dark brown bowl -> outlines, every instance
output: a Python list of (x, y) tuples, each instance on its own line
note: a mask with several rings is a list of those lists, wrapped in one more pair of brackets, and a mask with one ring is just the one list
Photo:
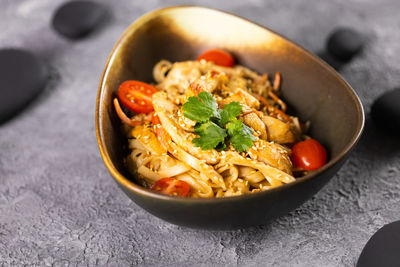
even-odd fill
[[(297, 45), (268, 29), (242, 18), (221, 11), (200, 7), (171, 7), (147, 13), (130, 25), (115, 46), (107, 62), (100, 84), (97, 101), (96, 114), (96, 131), (101, 154), (106, 166), (122, 190), (136, 203), (152, 214), (171, 223), (190, 227), (210, 229), (229, 229), (264, 224), (271, 220), (296, 208), (313, 195), (325, 185), (344, 163), (360, 136), (364, 125), (364, 112), (359, 99), (353, 89), (330, 67), (318, 58)], [(206, 49), (218, 47), (226, 50), (234, 55), (238, 63), (262, 73), (280, 71), (283, 76), (283, 97), (292, 107), (294, 111), (303, 121), (311, 120), (311, 135), (320, 141), (328, 150), (330, 160), (324, 167), (289, 184), (267, 191), (236, 197), (205, 199), (196, 199), (173, 197), (155, 193), (135, 183), (132, 176), (123, 165), (123, 158), (128, 154), (125, 149), (126, 139), (120, 131), (121, 124), (113, 108), (112, 101), (121, 82), (130, 79), (152, 82), (152, 67), (161, 59), (176, 61), (193, 60)]]

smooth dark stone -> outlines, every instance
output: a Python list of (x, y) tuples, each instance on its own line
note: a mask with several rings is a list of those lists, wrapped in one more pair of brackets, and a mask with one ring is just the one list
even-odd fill
[(400, 133), (400, 88), (388, 92), (382, 95), (377, 99), (376, 99), (371, 108), (371, 116), (375, 123), (380, 127), (386, 130), (396, 133), (396, 132)]
[(333, 31), (328, 38), (327, 45), (327, 50), (334, 56), (339, 59), (343, 61), (347, 61), (357, 54), (361, 51), (363, 46), (364, 40), (363, 36), (356, 31), (352, 29), (346, 28), (340, 28)]
[(99, 26), (105, 17), (106, 13), (105, 8), (101, 5), (94, 2), (88, 1), (72, 1), (64, 4), (57, 9), (53, 17), (52, 24), (55, 30), (62, 35), (68, 38), (75, 39), (83, 37), (87, 35), (94, 30)]
[(20, 111), (37, 95), (38, 95), (45, 86), (48, 76), (48, 69), (42, 61), (33, 54), (25, 50), (13, 49), (0, 49), (0, 79), (1, 83), (0, 90), (1, 95), (0, 100), (0, 122), (7, 120)]
[(317, 52), (317, 55), (323, 60), (327, 63), (337, 71), (340, 71), (341, 69), (345, 64), (343, 61), (339, 60), (333, 56), (328, 52), (326, 50), (322, 50), (324, 51)]
[(357, 263), (357, 267), (396, 267), (400, 266), (400, 220), (392, 223), (385, 225), (374, 234), (367, 243), (362, 252)]

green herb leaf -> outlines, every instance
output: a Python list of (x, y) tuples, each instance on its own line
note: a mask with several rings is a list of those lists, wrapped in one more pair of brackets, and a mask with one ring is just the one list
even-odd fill
[(218, 111), (218, 105), (215, 99), (211, 93), (207, 92), (200, 92), (197, 97), (194, 96), (189, 98), (187, 102), (183, 104), (183, 108), (182, 106), (184, 116), (188, 118), (197, 122), (205, 122), (209, 120), (213, 117), (220, 118), (220, 115)]
[(242, 112), (242, 107), (240, 103), (235, 101), (225, 105), (223, 109), (219, 109), (216, 100), (210, 92), (200, 92), (197, 97), (190, 97), (187, 102), (183, 104), (183, 110), (184, 116), (192, 120), (196, 121), (195, 132), (200, 136), (192, 140), (192, 142), (195, 146), (200, 147), (204, 150), (215, 149), (219, 151), (223, 150), (227, 145), (229, 141), (237, 151), (241, 152), (246, 151), (253, 146), (253, 141), (257, 140), (253, 135), (253, 130), (247, 126), (242, 121), (235, 119)]
[(237, 151), (241, 152), (246, 151), (252, 147), (253, 143), (256, 139), (251, 128), (245, 125), (242, 121), (238, 120), (234, 120), (234, 121), (229, 123), (227, 126), (227, 130), (229, 137), (229, 141)]
[(221, 119), (220, 120), (220, 124), (221, 126), (225, 126), (228, 123), (236, 119), (237, 116), (240, 115), (241, 111), (242, 111), (242, 107), (239, 102), (235, 101), (225, 105), (223, 110), (219, 109)]
[(215, 148), (217, 151), (221, 151), (227, 147), (225, 146), (227, 146), (225, 142), (222, 142), (218, 144)]
[(207, 150), (212, 149), (218, 146), (222, 148), (224, 145), (224, 140), (227, 135), (225, 129), (223, 129), (216, 124), (211, 121), (207, 121), (209, 122), (201, 123), (202, 124), (198, 123), (195, 125), (195, 131), (200, 137), (193, 139), (192, 141), (196, 146), (200, 147), (204, 150)]

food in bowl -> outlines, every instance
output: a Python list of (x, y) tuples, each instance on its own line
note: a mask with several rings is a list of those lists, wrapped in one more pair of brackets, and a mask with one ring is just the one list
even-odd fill
[[(296, 177), (302, 176), (323, 166), (326, 162), (326, 150), (319, 142), (306, 135), (309, 123), (300, 123), (299, 118), (287, 114), (287, 104), (279, 97), (280, 91), (281, 75), (276, 72), (272, 83), (267, 74), (260, 75), (246, 67), (234, 64), (234, 58), (227, 52), (214, 48), (200, 55), (197, 60), (172, 63), (165, 60), (158, 61), (153, 70), (153, 75), (157, 84), (153, 85), (138, 81), (126, 81), (119, 86), (118, 97), (114, 101), (115, 110), (124, 124), (124, 131), (128, 139), (130, 153), (125, 160), (125, 165), (143, 186), (162, 193), (176, 196), (205, 198), (234, 196), (267, 190), (295, 181)], [(121, 109), (120, 102), (134, 115), (130, 117)]]

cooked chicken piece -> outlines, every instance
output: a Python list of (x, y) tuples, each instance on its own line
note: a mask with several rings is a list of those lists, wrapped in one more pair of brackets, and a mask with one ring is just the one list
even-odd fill
[(265, 141), (260, 139), (255, 142), (253, 147), (249, 150), (249, 154), (252, 159), (260, 161), (287, 173), (292, 175), (292, 164), (289, 156), (290, 154), (290, 150), (276, 143)]
[(270, 141), (273, 141), (278, 143), (285, 144), (294, 143), (295, 141), (295, 137), (290, 128), (290, 124), (288, 123), (282, 122), (281, 120), (268, 116), (264, 116), (262, 120), (265, 124), (267, 128), (268, 136)]
[(205, 75), (193, 80), (186, 89), (185, 94), (177, 96), (177, 98), (173, 102), (177, 104), (183, 104), (187, 101), (189, 97), (198, 95), (201, 92), (205, 91), (213, 93), (218, 88), (220, 92), (224, 90), (229, 91), (225, 84), (227, 82), (227, 78), (224, 74), (217, 71), (211, 70)]
[(198, 95), (200, 92), (204, 91), (212, 93), (217, 87), (219, 84), (219, 80), (217, 75), (213, 75), (214, 72), (209, 72), (206, 76), (202, 76), (199, 78), (194, 80), (190, 85), (191, 90), (193, 91), (194, 95)]
[(173, 100), (178, 96), (183, 94), (188, 87), (191, 82), (201, 76), (201, 73), (197, 66), (199, 63), (192, 61), (187, 61), (185, 62), (175, 63), (168, 73), (164, 80), (160, 83), (157, 87), (164, 90), (168, 93), (168, 97)]
[(245, 90), (238, 88), (233, 94), (228, 97), (224, 99), (223, 104), (229, 104), (230, 102), (237, 101), (241, 103), (242, 104), (244, 104), (251, 108), (256, 108), (257, 110), (260, 106), (260, 102), (258, 100)]
[(254, 113), (250, 113), (243, 116), (243, 121), (246, 125), (250, 127), (260, 135), (258, 136), (262, 139), (267, 140), (268, 137), (265, 125), (261, 119)]
[(157, 155), (161, 155), (166, 153), (167, 151), (166, 150), (161, 144), (157, 138), (152, 128), (149, 124), (142, 124), (144, 125), (139, 125), (134, 127), (131, 132), (131, 135), (135, 138), (148, 150), (153, 154)]

